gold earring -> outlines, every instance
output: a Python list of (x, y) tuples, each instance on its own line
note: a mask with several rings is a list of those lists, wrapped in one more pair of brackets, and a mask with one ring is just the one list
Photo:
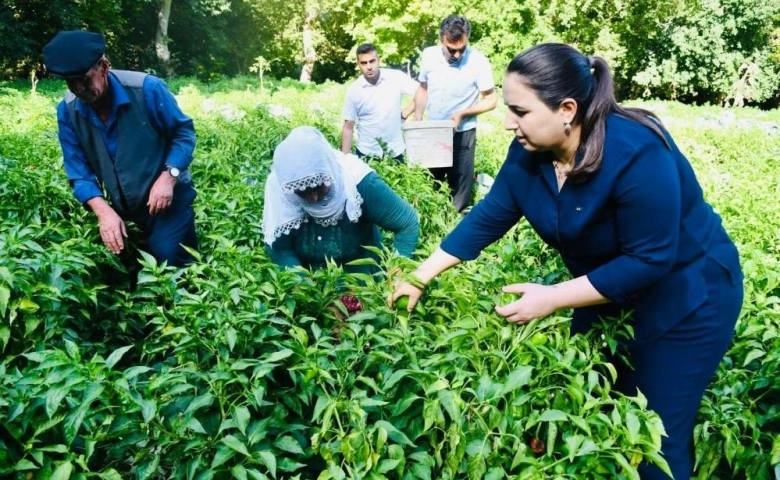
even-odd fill
[(564, 122), (564, 131), (567, 136), (570, 135), (572, 127), (570, 122), (566, 122), (565, 124)]

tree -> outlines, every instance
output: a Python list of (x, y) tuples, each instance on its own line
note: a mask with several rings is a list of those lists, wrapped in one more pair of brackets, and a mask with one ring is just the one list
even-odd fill
[(172, 73), (170, 65), (170, 52), (167, 45), (168, 25), (171, 9), (172, 0), (158, 0), (158, 17), (157, 28), (155, 38), (155, 50), (159, 61), (163, 67), (167, 77)]

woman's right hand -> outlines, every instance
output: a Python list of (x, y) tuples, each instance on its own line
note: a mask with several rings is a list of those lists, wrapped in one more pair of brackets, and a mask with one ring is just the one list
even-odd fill
[(388, 299), (389, 306), (393, 307), (399, 298), (406, 296), (410, 299), (406, 308), (408, 312), (412, 312), (423, 293), (423, 290), (407, 282), (403, 282), (396, 285), (395, 290)]
[(460, 259), (449, 254), (438, 248), (413, 272), (402, 276), (395, 284), (395, 290), (392, 295), (388, 298), (388, 306), (395, 306), (399, 298), (406, 296), (409, 298), (407, 309), (411, 313), (414, 309), (428, 283), (435, 277), (442, 272), (461, 262)]

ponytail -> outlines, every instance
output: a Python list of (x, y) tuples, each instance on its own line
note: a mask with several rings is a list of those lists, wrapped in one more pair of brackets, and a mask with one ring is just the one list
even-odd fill
[(614, 82), (609, 66), (603, 58), (595, 56), (584, 56), (574, 48), (565, 44), (545, 43), (531, 48), (518, 55), (508, 64), (507, 73), (515, 73), (522, 77), (524, 83), (551, 109), (558, 109), (565, 98), (572, 98), (577, 102), (578, 110), (573, 123), (580, 125), (581, 137), (576, 157), (582, 158), (569, 173), (568, 178), (576, 182), (585, 181), (601, 168), (606, 134), (606, 119), (611, 112), (639, 123), (649, 128), (663, 140), (667, 148), (671, 148), (662, 130), (660, 119), (653, 113), (645, 109), (624, 107), (618, 105), (614, 95)]

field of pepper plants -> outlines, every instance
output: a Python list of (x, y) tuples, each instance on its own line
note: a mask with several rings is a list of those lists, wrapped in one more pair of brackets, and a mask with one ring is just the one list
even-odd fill
[[(663, 426), (642, 397), (625, 397), (611, 390), (616, 376), (607, 354), (630, 328), (615, 319), (587, 336), (569, 336), (569, 311), (517, 328), (495, 315), (493, 305), (508, 300), (499, 287), (521, 281), (556, 282), (568, 276), (559, 258), (522, 223), (475, 261), (460, 266), (437, 278), (417, 310), (409, 315), (385, 304), (393, 278), (346, 277), (337, 265), (312, 273), (276, 270), (264, 252), (260, 227), (264, 184), (275, 146), (294, 125), (315, 124), (337, 145), (344, 85), (302, 86), (293, 82), (264, 82), (243, 78), (207, 85), (180, 78), (170, 84), (184, 110), (195, 118), (199, 142), (192, 170), (199, 194), (195, 208), (201, 246), (196, 263), (184, 271), (157, 265), (138, 242), (117, 258), (102, 247), (94, 217), (73, 200), (63, 172), (54, 111), (65, 84), (42, 81), (34, 94), (27, 83), (0, 83), (0, 365), (0, 477), (14, 479), (403, 479), (637, 479), (636, 467), (642, 460), (664, 464), (659, 452)], [(746, 279), (746, 298), (736, 337), (701, 406), (695, 431), (696, 479), (775, 479), (780, 465), (780, 180), (780, 113), (684, 106), (661, 102), (642, 105), (659, 113), (693, 163), (706, 193), (740, 247)], [(420, 258), (433, 250), (459, 217), (423, 171), (373, 159), (372, 165), (391, 186), (418, 209), (421, 220)], [(477, 171), (495, 175), (512, 136), (502, 129), (503, 106), (480, 118)], [(360, 298), (364, 310), (344, 320), (340, 296), (348, 292)], [(382, 270), (409, 269), (414, 262), (380, 251)]]

